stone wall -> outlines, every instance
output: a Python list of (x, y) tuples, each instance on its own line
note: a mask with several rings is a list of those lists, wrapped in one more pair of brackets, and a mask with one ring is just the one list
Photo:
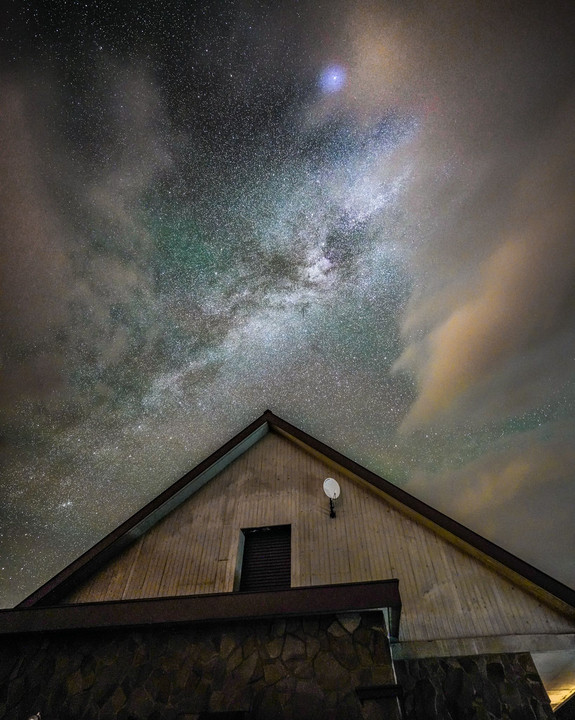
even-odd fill
[(549, 720), (554, 718), (546, 692), (529, 653), (519, 653), (445, 658), (432, 658), (396, 661), (395, 666), (398, 682), (404, 688), (404, 720)]
[(43, 720), (196, 720), (201, 712), (248, 711), (254, 720), (322, 720), (359, 720), (365, 718), (395, 718), (395, 712), (381, 711), (390, 700), (361, 702), (355, 690), (359, 686), (374, 686), (394, 683), (389, 647), (381, 613), (367, 613), (249, 622), (131, 630), (67, 632), (49, 635), (5, 637), (0, 646), (0, 718), (26, 720), (30, 714), (41, 711)]

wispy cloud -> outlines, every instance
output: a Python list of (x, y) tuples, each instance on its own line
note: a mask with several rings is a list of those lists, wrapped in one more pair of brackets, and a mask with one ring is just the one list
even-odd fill
[[(436, 422), (454, 422), (472, 413), (480, 422), (527, 411), (542, 402), (540, 387), (543, 380), (547, 393), (560, 392), (570, 376), (564, 359), (575, 351), (575, 296), (575, 246), (572, 240), (575, 209), (569, 198), (575, 196), (575, 185), (570, 158), (575, 149), (573, 126), (575, 104), (569, 103), (531, 150), (529, 162), (508, 179), (506, 216), (491, 222), (473, 238), (441, 237), (434, 251), (439, 278), (453, 270), (444, 287), (438, 284), (432, 268), (418, 269), (417, 292), (409, 307), (404, 322), (407, 345), (395, 369), (413, 371), (418, 381), (418, 396), (403, 424), (404, 430)], [(477, 198), (473, 194), (459, 211), (490, 214), (489, 204), (473, 205)], [(498, 170), (496, 163), (485, 181), (491, 181)], [(462, 256), (462, 247), (469, 246), (469, 254)], [(433, 247), (426, 250), (426, 258), (433, 254)], [(457, 260), (451, 262), (451, 251)], [(462, 218), (459, 227), (466, 226)]]

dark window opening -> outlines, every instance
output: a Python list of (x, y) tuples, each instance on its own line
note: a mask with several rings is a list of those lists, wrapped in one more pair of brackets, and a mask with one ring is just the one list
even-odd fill
[(270, 591), (291, 588), (291, 525), (280, 526), (248, 529), (242, 530), (243, 550), (239, 591)]

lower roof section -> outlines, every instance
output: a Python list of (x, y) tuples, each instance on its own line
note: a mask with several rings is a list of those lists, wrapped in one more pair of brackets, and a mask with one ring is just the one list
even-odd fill
[(349, 612), (372, 610), (388, 610), (389, 635), (393, 638), (398, 638), (401, 603), (397, 579), (379, 581), (292, 588), (273, 592), (240, 592), (171, 597), (29, 608), (0, 611), (0, 635), (25, 633), (136, 627), (187, 623), (220, 622), (249, 619)]

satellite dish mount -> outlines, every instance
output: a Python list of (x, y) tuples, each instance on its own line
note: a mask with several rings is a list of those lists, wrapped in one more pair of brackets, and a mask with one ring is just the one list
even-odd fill
[(335, 479), (331, 478), (326, 478), (323, 484), (324, 493), (328, 496), (330, 505), (330, 518), (336, 518), (335, 504), (335, 500), (339, 497), (340, 493), (340, 487), (338, 483)]

